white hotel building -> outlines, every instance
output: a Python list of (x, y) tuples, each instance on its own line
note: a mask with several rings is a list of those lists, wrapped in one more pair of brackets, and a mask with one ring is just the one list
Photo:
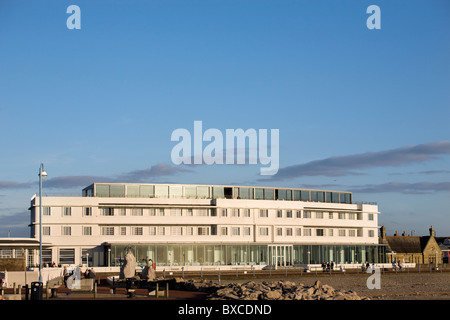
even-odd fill
[[(56, 197), (46, 196), (42, 198), (43, 263), (70, 264), (82, 265), (89, 261), (89, 266), (119, 266), (127, 247), (131, 248), (138, 262), (148, 257), (159, 266), (183, 266), (188, 267), (252, 265), (262, 267), (269, 265), (285, 266), (332, 261), (336, 264), (369, 262), (382, 263), (385, 259), (385, 247), (378, 244), (378, 206), (374, 204), (353, 203), (352, 193), (335, 191), (235, 186), (201, 185), (95, 183), (83, 189), (81, 197)], [(39, 197), (35, 196), (31, 199), (31, 238), (39, 239)], [(28, 265), (38, 265), (39, 251), (35, 249), (28, 252)]]

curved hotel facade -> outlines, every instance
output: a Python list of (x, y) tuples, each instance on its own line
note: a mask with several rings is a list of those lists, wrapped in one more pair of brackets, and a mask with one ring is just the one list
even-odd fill
[[(335, 191), (235, 186), (201, 185), (95, 183), (83, 189), (81, 197), (42, 197), (43, 263), (70, 264), (97, 266), (119, 266), (127, 248), (131, 248), (138, 262), (150, 257), (158, 266), (183, 266), (187, 267), (252, 265), (256, 267), (310, 264), (334, 261), (335, 265), (368, 262), (380, 263), (385, 262), (385, 247), (378, 244), (378, 206), (374, 204), (353, 203), (352, 193)], [(31, 238), (39, 238), (39, 197), (35, 196), (31, 199)], [(37, 264), (39, 252), (29, 253), (28, 264)]]

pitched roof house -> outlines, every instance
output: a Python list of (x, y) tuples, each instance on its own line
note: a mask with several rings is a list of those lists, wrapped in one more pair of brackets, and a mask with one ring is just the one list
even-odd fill
[(384, 225), (381, 229), (380, 244), (384, 244), (388, 246), (387, 261), (392, 262), (393, 260), (405, 263), (428, 264), (438, 264), (442, 263), (441, 250), (436, 240), (434, 230), (431, 226), (429, 230), (430, 234), (429, 236), (408, 236), (405, 232), (400, 236), (397, 232), (392, 236), (386, 236), (385, 228)]

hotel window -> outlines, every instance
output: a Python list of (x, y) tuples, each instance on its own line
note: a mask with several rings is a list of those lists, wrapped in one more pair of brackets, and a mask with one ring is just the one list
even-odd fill
[(301, 212), (302, 211), (298, 210), (296, 212), (296, 218), (301, 218)]
[(143, 227), (132, 227), (132, 235), (142, 236), (143, 234)]
[(363, 235), (363, 230), (361, 229), (357, 229), (357, 237), (362, 237)]
[(88, 226), (84, 226), (82, 230), (82, 235), (85, 236), (91, 236), (92, 234), (92, 227)]
[(126, 236), (127, 234), (126, 229), (128, 228), (124, 227), (120, 227), (120, 235), (122, 236)]
[(43, 207), (43, 212), (41, 213), (45, 216), (50, 216), (51, 214), (51, 207)]
[(301, 191), (301, 201), (309, 201), (309, 191)]
[(149, 230), (150, 235), (154, 236), (157, 235), (157, 227), (150, 227)]
[(286, 228), (286, 236), (292, 236), (293, 235), (292, 228)]
[(109, 194), (110, 197), (125, 197), (125, 185), (110, 185), (110, 189)]
[(274, 196), (275, 194), (274, 189), (264, 189), (264, 199), (267, 200), (274, 200)]
[(223, 187), (214, 187), (212, 188), (213, 198), (216, 199), (221, 199), (225, 198), (224, 189)]
[(156, 216), (156, 212), (155, 208), (150, 208), (149, 211), (149, 216)]
[(102, 215), (105, 216), (114, 216), (114, 208), (102, 208)]
[(71, 227), (69, 226), (63, 226), (62, 229), (62, 235), (66, 236), (70, 236), (71, 234)]
[(165, 227), (158, 227), (158, 235), (163, 236), (165, 235)]
[(261, 227), (260, 229), (259, 227), (259, 232), (260, 236), (268, 236), (269, 234), (269, 228), (267, 227)]
[(198, 227), (197, 230), (197, 234), (200, 235), (209, 235), (209, 228), (207, 227)]
[(345, 237), (346, 236), (346, 232), (345, 229), (339, 229), (338, 234), (340, 235), (338, 236)]
[(250, 217), (251, 216), (250, 211), (250, 209), (243, 209), (243, 216), (246, 217)]
[(190, 199), (194, 199), (198, 196), (197, 195), (196, 187), (192, 186), (185, 186), (184, 189), (184, 197)]
[(312, 234), (311, 228), (305, 228), (304, 231), (304, 236), (311, 236)]
[(341, 193), (340, 196), (340, 203), (344, 203), (349, 204), (351, 203), (351, 194), (347, 193)]
[(240, 198), (243, 199), (252, 199), (254, 198), (253, 193), (253, 188), (239, 188), (239, 193), (238, 193)]
[(356, 216), (356, 214), (354, 213), (348, 213), (348, 219), (351, 220), (355, 220)]
[(132, 216), (143, 216), (143, 208), (132, 208), (131, 213)]
[(282, 210), (277, 210), (277, 218), (282, 218)]
[(277, 236), (282, 236), (283, 235), (282, 228), (276, 228), (276, 232)]
[(292, 210), (287, 210), (286, 213), (286, 217), (288, 218), (292, 218)]
[(369, 237), (374, 237), (375, 235), (375, 234), (374, 230), (369, 230), (368, 233)]
[(209, 192), (210, 187), (198, 186), (197, 189), (197, 198), (202, 199), (208, 199), (210, 197)]
[(266, 218), (268, 217), (268, 210), (266, 209), (260, 209), (260, 215), (258, 216)]
[(140, 197), (147, 198), (153, 198), (154, 196), (154, 186), (152, 185), (140, 185), (139, 187)]
[(159, 216), (165, 216), (165, 213), (164, 208), (159, 208), (157, 209), (158, 215)]
[(181, 208), (171, 208), (171, 216), (182, 216), (182, 212)]
[(222, 209), (221, 210), (221, 216), (223, 217), (227, 217), (227, 210), (228, 209), (224, 208)]
[(197, 209), (197, 216), (208, 216), (208, 211), (207, 209), (199, 208), (201, 209)]
[(155, 198), (168, 198), (169, 194), (169, 191), (168, 186), (165, 186), (155, 185)]
[(328, 217), (330, 218), (328, 219), (333, 219), (333, 212), (329, 212)]
[(356, 235), (356, 234), (355, 230), (352, 229), (347, 231), (349, 231), (349, 236), (351, 237), (355, 237)]
[(301, 228), (296, 228), (296, 236), (301, 236)]
[(169, 194), (170, 198), (182, 198), (182, 186), (170, 186), (169, 189)]
[(311, 211), (304, 211), (303, 216), (303, 218), (311, 218)]
[(328, 236), (333, 236), (334, 234), (333, 229), (328, 229)]
[(181, 226), (174, 226), (176, 227), (171, 227), (171, 235), (174, 236), (181, 236), (183, 235), (182, 228)]
[(345, 219), (345, 213), (341, 212), (339, 212), (338, 217), (340, 219)]
[(60, 249), (59, 251), (59, 255), (60, 259), (59, 260), (60, 264), (74, 264), (75, 262), (75, 249)]
[(226, 236), (228, 235), (228, 228), (226, 227), (222, 227), (221, 230), (221, 235)]
[(127, 197), (134, 198), (138, 198), (139, 196), (139, 185), (127, 185), (126, 188), (126, 193)]
[(374, 216), (371, 212), (369, 215), (368, 213), (368, 219), (369, 221), (373, 221), (374, 220)]
[(339, 194), (334, 192), (332, 192), (331, 195), (331, 202), (334, 203), (338, 203), (339, 201)]
[(232, 235), (235, 236), (239, 236), (240, 234), (240, 228), (238, 227), (232, 227)]
[(92, 216), (92, 208), (90, 207), (85, 207), (83, 211), (84, 211), (84, 216)]
[(102, 230), (102, 235), (106, 235), (109, 236), (114, 235), (114, 227), (103, 227)]
[(185, 216), (193, 216), (193, 209), (191, 208), (187, 208), (189, 209), (184, 209), (185, 211)]
[[(276, 193), (277, 197), (278, 200), (290, 200), (291, 196), (291, 192), (290, 190), (280, 189), (276, 189)], [(289, 199), (287, 194), (289, 191)]]
[(317, 211), (319, 212), (315, 212), (315, 218), (318, 219), (323, 219), (323, 212)]
[(232, 217), (240, 217), (240, 213), (239, 209), (232, 209)]
[(63, 210), (63, 215), (66, 216), (71, 216), (71, 208), (69, 207), (64, 207)]
[(43, 232), (43, 236), (50, 236), (50, 228), (49, 226), (45, 226), (42, 228)]
[(249, 236), (251, 235), (251, 231), (250, 227), (244, 227), (244, 236)]
[(325, 236), (325, 230), (323, 229), (316, 229), (316, 236)]
[(187, 232), (187, 235), (191, 235), (190, 236), (194, 235), (194, 229), (195, 231), (194, 227), (188, 227), (186, 228)]
[(264, 198), (264, 190), (259, 188), (255, 188), (255, 199), (258, 200), (263, 200)]
[(118, 208), (118, 212), (119, 216), (126, 216), (126, 208)]

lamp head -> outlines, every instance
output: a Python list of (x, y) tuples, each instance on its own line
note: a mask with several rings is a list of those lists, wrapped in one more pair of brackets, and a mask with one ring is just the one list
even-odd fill
[(47, 177), (47, 173), (44, 171), (42, 171), (41, 174), (40, 173), (42, 179), (45, 179)]

